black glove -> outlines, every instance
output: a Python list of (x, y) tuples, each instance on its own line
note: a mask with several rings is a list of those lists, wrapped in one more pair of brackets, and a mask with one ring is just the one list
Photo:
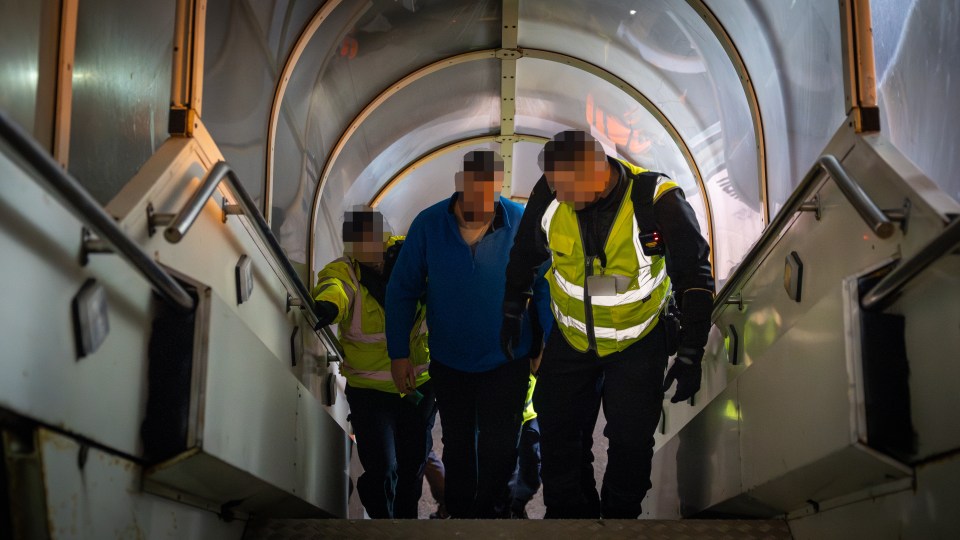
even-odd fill
[(672, 366), (668, 371), (664, 382), (663, 391), (667, 392), (675, 380), (677, 384), (677, 389), (670, 403), (676, 403), (687, 400), (694, 396), (700, 388), (702, 371), (701, 362), (703, 350), (695, 350), (681, 349)]
[(503, 304), (503, 320), (500, 335), (500, 343), (502, 351), (508, 360), (514, 361), (513, 348), (518, 346), (520, 341), (522, 328), (522, 318), (525, 302), (510, 300), (505, 300)]
[(318, 330), (333, 323), (339, 314), (339, 310), (336, 304), (328, 301), (317, 301), (315, 304), (315, 310), (318, 316), (318, 321), (315, 326), (315, 330)]

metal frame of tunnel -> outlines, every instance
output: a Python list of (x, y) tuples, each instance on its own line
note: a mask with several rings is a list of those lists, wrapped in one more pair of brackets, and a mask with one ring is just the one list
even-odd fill
[(433, 160), (455, 150), (486, 143), (512, 144), (518, 142), (528, 142), (540, 144), (544, 144), (550, 139), (540, 136), (516, 133), (510, 136), (500, 135), (489, 135), (460, 139), (449, 143), (423, 154), (408, 164), (386, 182), (368, 202), (369, 206), (376, 207), (389, 193), (395, 187), (414, 171)]
[[(513, 64), (523, 56), (561, 62), (585, 71), (615, 85), (643, 105), (668, 131), (691, 168), (703, 197), (710, 244), (715, 247), (712, 209), (707, 191), (698, 167), (688, 147), (673, 125), (658, 108), (641, 92), (613, 73), (581, 59), (550, 51), (506, 47), (515, 43), (517, 32), (518, 12), (518, 0), (504, 0), (504, 31), (502, 48), (470, 52), (452, 56), (419, 69), (391, 85), (364, 108), (341, 135), (328, 157), (317, 186), (311, 211), (307, 251), (309, 273), (313, 274), (315, 229), (319, 201), (326, 181), (339, 154), (351, 136), (367, 117), (392, 95), (420, 78), (450, 66), (478, 59), (500, 58), (502, 64), (509, 62)], [(687, 4), (702, 18), (721, 45), (739, 76), (752, 118), (757, 150), (758, 174), (763, 223), (769, 223), (769, 213), (765, 145), (765, 137), (759, 104), (752, 80), (736, 45), (712, 10), (701, 0), (687, 0)], [(279, 113), (288, 83), (304, 49), (322, 24), (342, 0), (327, 0), (317, 10), (302, 32), (287, 58), (275, 92), (269, 123), (263, 203), (263, 212), (269, 223), (272, 200), (274, 151)], [(421, 165), (437, 155), (436, 150), (418, 158), (390, 180), (392, 186), (408, 174), (401, 174), (415, 164)], [(504, 133), (489, 137), (507, 137), (508, 146), (512, 145), (511, 133)], [(505, 52), (520, 52), (507, 58)], [(384, 195), (382, 187), (375, 199)], [(458, 146), (457, 140), (447, 146)], [(511, 20), (505, 20), (509, 13)]]
[[(367, 118), (393, 95), (420, 79), (448, 67), (472, 61), (497, 58), (503, 49), (488, 49), (455, 55), (435, 62), (419, 69), (400, 79), (378, 95), (354, 118), (341, 135), (327, 159), (315, 192), (310, 214), (307, 253), (308, 276), (314, 274), (314, 260), (315, 229), (320, 199), (325, 185), (341, 152), (350, 138)], [(688, 145), (674, 125), (656, 105), (643, 93), (616, 75), (587, 61), (561, 53), (537, 49), (520, 49), (518, 57), (526, 57), (565, 64), (593, 75), (613, 85), (626, 93), (648, 111), (664, 128), (677, 146), (691, 170), (704, 202), (710, 246), (715, 246), (715, 242), (712, 207), (701, 172)], [(500, 133), (489, 136), (499, 137)]]

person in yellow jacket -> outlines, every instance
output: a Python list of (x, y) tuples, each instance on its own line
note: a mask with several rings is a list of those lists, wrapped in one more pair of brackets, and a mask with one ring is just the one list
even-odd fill
[[(689, 399), (701, 388), (701, 362), (710, 328), (714, 286), (708, 244), (700, 233), (696, 215), (676, 182), (667, 177), (606, 154), (599, 142), (583, 131), (570, 130), (559, 133), (544, 146), (541, 163), (544, 174), (533, 189), (519, 227), (506, 270), (504, 320), (519, 316), (541, 264), (551, 260), (548, 278), (555, 325), (546, 342), (534, 399), (541, 431), (542, 477), (547, 518), (592, 518), (637, 519), (650, 482), (655, 431), (661, 415), (664, 392), (676, 382), (673, 404)], [(608, 461), (599, 495), (580, 465), (588, 463), (586, 442), (597, 420), (597, 401), (605, 410)], [(506, 346), (519, 339), (512, 328), (504, 324), (500, 338)], [(676, 327), (670, 297), (679, 303), (682, 334)], [(663, 378), (670, 354), (677, 357)]]
[(364, 471), (358, 481), (357, 489), (361, 502), (371, 518), (417, 519), (427, 453), (432, 449), (432, 431), (436, 413), (436, 403), (428, 372), (429, 357), (424, 309), (418, 311), (418, 323), (410, 334), (410, 360), (416, 375), (416, 390), (405, 395), (400, 393), (393, 382), (384, 333), (385, 317), (383, 305), (389, 275), (404, 238), (385, 236), (382, 215), (371, 209), (362, 207), (345, 213), (343, 236), (345, 256), (328, 264), (319, 272), (317, 284), (312, 293), (321, 316), (320, 325), (339, 324), (339, 337), (346, 355), (340, 370), (347, 381), (346, 393), (360, 461)]

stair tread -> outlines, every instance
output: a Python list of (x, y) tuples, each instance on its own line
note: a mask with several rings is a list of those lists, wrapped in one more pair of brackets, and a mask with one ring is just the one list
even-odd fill
[(548, 540), (545, 535), (563, 535), (555, 538), (594, 538), (699, 539), (754, 539), (775, 540), (792, 538), (788, 525), (782, 520), (404, 520), (277, 519), (250, 521), (243, 540), (276, 540), (318, 538), (374, 538), (382, 540), (406, 538), (415, 538), (419, 540), (457, 538), (524, 538), (545, 537), (537, 540)]

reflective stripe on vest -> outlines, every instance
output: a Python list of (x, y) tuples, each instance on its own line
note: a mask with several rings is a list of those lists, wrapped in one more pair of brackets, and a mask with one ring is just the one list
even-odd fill
[(362, 301), (363, 295), (360, 289), (360, 285), (351, 260), (347, 258), (342, 258), (346, 263), (348, 273), (354, 286), (353, 291), (348, 287), (343, 287), (349, 298), (350, 307), (352, 310), (352, 315), (350, 325), (341, 328), (342, 336), (354, 342), (367, 343), (372, 343), (385, 342), (385, 333), (365, 334), (362, 330), (362, 314), (363, 310)]
[[(385, 342), (385, 333), (365, 334), (362, 329), (363, 295), (360, 291), (360, 284), (353, 267), (352, 261), (347, 258), (342, 258), (346, 263), (347, 271), (354, 286), (353, 291), (348, 287), (343, 287), (349, 299), (350, 306), (352, 310), (352, 316), (349, 326), (342, 325), (341, 332), (343, 337), (355, 342), (366, 343), (374, 343)], [(421, 323), (418, 335), (425, 334), (427, 331), (426, 323), (425, 319)]]
[[(359, 370), (345, 363), (341, 366), (342, 375), (346, 376), (347, 374), (371, 380), (392, 382), (393, 380), (391, 371), (373, 371)], [(418, 377), (428, 370), (429, 365), (427, 364), (413, 366), (416, 378)]]
[[(550, 203), (541, 221), (541, 226), (554, 253), (551, 271), (547, 275), (551, 288), (552, 309), (562, 332), (574, 348), (585, 351), (595, 344), (598, 355), (603, 356), (624, 349), (644, 336), (653, 327), (670, 293), (670, 282), (663, 257), (644, 255), (639, 238), (640, 232), (630, 195), (632, 179), (612, 225), (604, 249), (609, 268), (599, 268), (600, 274), (624, 276), (630, 280), (625, 291), (607, 296), (589, 296), (595, 343), (590, 345), (587, 324), (580, 316), (587, 316), (584, 282), (588, 273), (577, 216), (572, 207), (555, 200)], [(662, 176), (658, 181), (655, 198), (679, 185)]]

